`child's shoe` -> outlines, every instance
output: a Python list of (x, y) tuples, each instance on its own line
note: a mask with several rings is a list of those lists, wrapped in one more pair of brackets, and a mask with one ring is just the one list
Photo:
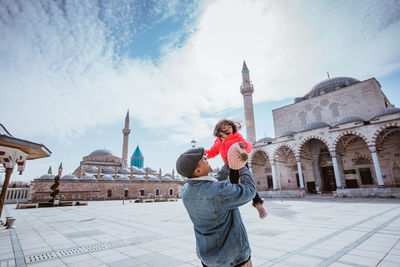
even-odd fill
[(265, 219), (263, 218), (267, 217), (268, 213), (267, 212), (261, 203), (256, 204), (254, 205), (256, 208), (259, 214), (259, 216), (261, 219)]

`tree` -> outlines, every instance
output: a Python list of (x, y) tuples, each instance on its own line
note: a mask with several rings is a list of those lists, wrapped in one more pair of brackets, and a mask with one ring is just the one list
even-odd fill
[(55, 199), (59, 193), (59, 189), (58, 189), (60, 182), (59, 183), (60, 179), (59, 175), (58, 174), (54, 179), (54, 183), (51, 187), (52, 193), (50, 193), (50, 195), (52, 198), (52, 199), (48, 201), (50, 202), (54, 202)]

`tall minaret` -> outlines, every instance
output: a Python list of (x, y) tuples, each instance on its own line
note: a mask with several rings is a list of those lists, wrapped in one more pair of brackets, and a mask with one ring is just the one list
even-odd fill
[(129, 110), (128, 110), (126, 115), (125, 122), (125, 127), (122, 131), (124, 136), (123, 138), (123, 142), (122, 157), (123, 167), (126, 168), (127, 166), (128, 147), (128, 138), (130, 133), (129, 124)]
[(244, 60), (242, 71), (242, 84), (240, 87), (241, 94), (243, 95), (244, 105), (244, 111), (246, 130), (246, 140), (254, 144), (256, 140), (255, 130), (254, 113), (253, 106), (252, 95), (254, 91), (253, 85), (250, 82), (249, 71), (247, 67), (246, 63)]

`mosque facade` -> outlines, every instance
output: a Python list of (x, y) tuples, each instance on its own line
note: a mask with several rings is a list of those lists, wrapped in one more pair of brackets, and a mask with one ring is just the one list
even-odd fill
[[(123, 142), (122, 157), (116, 156), (112, 151), (104, 149), (95, 150), (88, 155), (83, 157), (81, 163), (72, 174), (62, 175), (62, 164), (58, 171), (60, 179), (59, 192), (59, 196), (60, 200), (105, 200), (128, 199), (137, 199), (178, 198), (184, 182), (183, 178), (179, 176), (175, 176), (174, 172), (162, 175), (161, 170), (158, 172), (148, 167), (143, 168), (144, 158), (138, 145), (131, 158), (131, 166), (127, 166), (128, 142), (128, 138), (130, 133), (129, 124), (129, 110), (125, 119), (125, 126), (123, 130)], [(51, 187), (54, 183), (55, 174), (53, 175), (50, 167), (48, 173), (34, 180), (32, 186), (32, 201), (37, 202), (50, 200)]]
[[(276, 195), (277, 191), (295, 195), (312, 194), (335, 194), (340, 197), (353, 196), (382, 196), (400, 197), (400, 108), (396, 108), (388, 99), (381, 90), (381, 85), (374, 77), (363, 81), (348, 77), (336, 77), (317, 83), (306, 95), (295, 99), (294, 103), (272, 110), (273, 118), (275, 137), (265, 137), (258, 140), (254, 143), (254, 148), (250, 156), (250, 162), (257, 188), (266, 197)], [(248, 76), (248, 67), (244, 65), (243, 77)], [(254, 121), (249, 123), (254, 126)]]

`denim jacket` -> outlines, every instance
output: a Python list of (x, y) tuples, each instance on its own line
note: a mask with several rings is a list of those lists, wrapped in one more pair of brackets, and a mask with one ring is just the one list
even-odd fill
[(250, 257), (251, 253), (246, 230), (243, 224), (241, 216), (238, 207), (245, 204), (254, 198), (256, 189), (251, 172), (245, 166), (239, 170), (240, 184), (232, 184), (225, 181), (229, 173), (229, 168), (225, 165), (218, 174), (216, 178), (208, 176), (187, 179), (187, 183), (182, 190), (182, 197), (184, 205), (194, 226), (194, 230), (196, 238), (197, 255), (204, 264), (208, 266), (234, 266), (246, 261)]

